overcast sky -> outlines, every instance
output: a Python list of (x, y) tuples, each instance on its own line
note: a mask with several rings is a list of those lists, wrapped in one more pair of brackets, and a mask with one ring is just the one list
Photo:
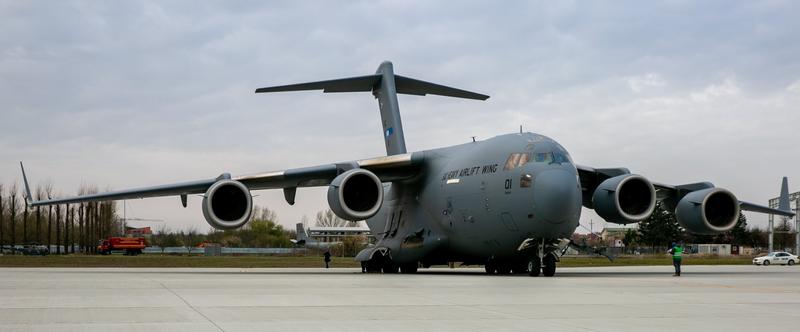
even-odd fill
[[(21, 182), (17, 162), (23, 160), (33, 185), (50, 180), (62, 195), (73, 195), (82, 183), (117, 189), (214, 177), (225, 171), (234, 175), (382, 156), (385, 152), (376, 102), (369, 93), (337, 94), (306, 92), (255, 95), (255, 87), (372, 74), (383, 59), (393, 61), (398, 74), (492, 95), (486, 102), (438, 97), (399, 96), (409, 152), (447, 146), (524, 129), (553, 137), (568, 149), (577, 163), (597, 167), (624, 166), (655, 181), (679, 184), (706, 180), (733, 191), (740, 199), (762, 204), (778, 194), (781, 178), (788, 175), (792, 192), (800, 189), (800, 149), (797, 135), (800, 124), (800, 1), (669, 1), (659, 4), (640, 1), (445, 2), (423, 1), (158, 1), (0, 1), (0, 183)], [(202, 217), (199, 197), (190, 198), (188, 210), (182, 208), (178, 197), (128, 201), (128, 217), (164, 219), (173, 228), (209, 228)], [(256, 203), (277, 210), (280, 223), (288, 227), (326, 207), (325, 188), (299, 190), (295, 207), (284, 203), (281, 191), (256, 191)], [(593, 218), (598, 231), (598, 217), (584, 209), (583, 225)], [(747, 214), (755, 224), (765, 224), (766, 215)]]

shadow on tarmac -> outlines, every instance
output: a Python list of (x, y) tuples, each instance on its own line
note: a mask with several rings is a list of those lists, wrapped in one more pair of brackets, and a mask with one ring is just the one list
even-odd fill
[[(277, 268), (273, 270), (266, 268), (251, 269), (247, 268), (225, 268), (217, 271), (201, 268), (166, 268), (162, 269), (154, 268), (126, 268), (122, 269), (116, 268), (96, 268), (92, 273), (113, 274), (119, 273), (130, 274), (151, 274), (155, 273), (181, 275), (317, 275), (321, 276), (362, 274), (366, 277), (399, 276), (424, 276), (428, 277), (447, 276), (460, 276), (498, 278), (514, 278), (518, 277), (533, 278), (526, 274), (508, 275), (488, 275), (480, 269), (460, 270), (461, 269), (447, 270), (443, 269), (429, 270), (420, 269), (417, 274), (394, 274), (362, 273), (356, 268), (334, 268), (326, 270), (317, 268), (299, 268), (289, 269)], [(602, 268), (594, 268), (590, 271), (572, 271), (568, 268), (557, 272), (555, 278), (613, 277), (618, 278), (671, 277), (672, 270), (665, 266), (663, 271), (601, 271)], [(790, 273), (794, 270), (772, 269), (774, 270), (754, 271), (684, 271), (682, 277), (703, 276), (762, 276), (771, 274)], [(71, 271), (58, 271), (62, 273), (85, 273), (85, 271), (69, 270)], [(538, 276), (546, 279), (551, 277)]]

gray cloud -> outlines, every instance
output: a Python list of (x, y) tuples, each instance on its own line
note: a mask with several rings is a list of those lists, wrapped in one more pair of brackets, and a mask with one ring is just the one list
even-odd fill
[[(16, 160), (24, 159), (35, 182), (49, 179), (65, 194), (73, 194), (82, 182), (118, 188), (210, 177), (224, 171), (240, 174), (378, 156), (384, 154), (375, 102), (369, 94), (325, 95), (316, 92), (255, 95), (253, 89), (261, 86), (372, 73), (381, 60), (390, 59), (401, 74), (491, 94), (488, 102), (402, 96), (400, 100), (409, 148), (416, 150), (444, 146), (518, 130), (518, 126), (559, 139), (579, 163), (597, 166), (626, 166), (657, 181), (679, 183), (708, 180), (734, 191), (743, 199), (763, 203), (778, 192), (780, 177), (788, 175), (795, 189), (800, 179), (796, 138), (800, 92), (800, 44), (795, 42), (800, 26), (796, 2), (694, 2), (672, 1), (655, 4), (636, 2), (468, 2), (450, 3), (382, 1), (342, 2), (78, 2), (3, 2), (0, 6), (0, 100), (4, 101), (0, 129), (0, 183), (18, 180)], [(204, 224), (195, 198), (190, 209), (179, 209), (176, 197), (130, 202), (129, 208), (140, 217), (163, 217), (177, 227)], [(261, 192), (256, 201), (277, 210), (282, 223), (287, 225), (326, 207), (321, 189), (298, 192), (298, 206), (287, 207), (279, 192)]]

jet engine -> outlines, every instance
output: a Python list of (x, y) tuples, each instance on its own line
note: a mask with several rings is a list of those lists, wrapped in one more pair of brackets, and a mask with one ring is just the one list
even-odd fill
[(609, 222), (624, 224), (638, 222), (646, 218), (654, 211), (656, 199), (655, 190), (652, 184), (643, 176), (632, 174), (625, 174), (607, 179), (600, 184), (593, 193), (593, 206), (596, 213)]
[(738, 199), (729, 191), (721, 188), (707, 188), (709, 189), (700, 190), (689, 193), (682, 198), (678, 203), (675, 210), (678, 223), (687, 230), (693, 233), (710, 235), (727, 231), (733, 228), (737, 223), (740, 211)]
[(204, 217), (209, 224), (216, 229), (225, 230), (238, 228), (244, 225), (249, 220), (252, 210), (252, 198), (249, 189), (242, 183), (234, 180), (224, 179), (216, 182), (208, 189), (204, 196), (202, 203), (202, 209)]
[(377, 213), (383, 202), (383, 185), (379, 178), (373, 173), (364, 169), (351, 169), (339, 175), (334, 179), (329, 187), (327, 197), (330, 208), (336, 215), (343, 219), (353, 221), (366, 219), (373, 216)]

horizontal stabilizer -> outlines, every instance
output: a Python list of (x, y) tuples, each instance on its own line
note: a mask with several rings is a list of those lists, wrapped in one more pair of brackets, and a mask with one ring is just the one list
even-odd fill
[[(372, 91), (378, 87), (383, 76), (379, 74), (372, 75), (313, 82), (269, 87), (260, 88), (255, 90), (256, 93), (296, 91), (314, 90), (322, 90), (327, 93), (344, 92), (361, 92)], [(468, 99), (487, 100), (489, 96), (473, 92), (401, 76), (395, 75), (395, 84), (397, 93), (423, 96), (429, 94)]]
[(323, 90), (323, 92), (351, 92), (372, 91), (373, 87), (380, 83), (381, 75), (370, 75), (363, 76), (305, 83), (277, 86), (260, 88), (255, 90), (256, 93), (293, 91), (316, 90)]
[(396, 75), (395, 78), (397, 93), (417, 95), (423, 95), (430, 94), (453, 97), (470, 99), (485, 100), (490, 96), (477, 93), (423, 81)]

